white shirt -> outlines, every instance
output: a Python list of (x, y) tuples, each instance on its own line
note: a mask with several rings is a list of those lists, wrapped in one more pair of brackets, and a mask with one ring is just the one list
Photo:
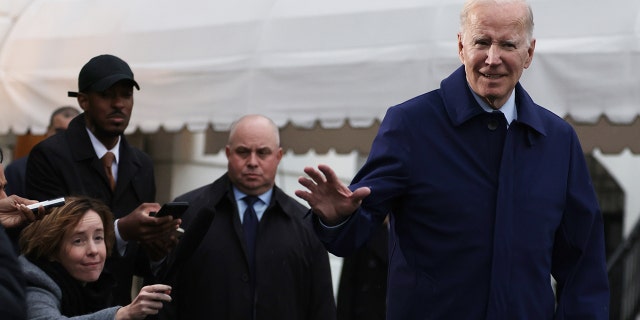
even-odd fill
[[(100, 159), (108, 152), (112, 152), (115, 157), (114, 161), (111, 167), (112, 173), (115, 181), (117, 181), (118, 166), (119, 160), (119, 148), (121, 137), (119, 136), (116, 144), (113, 148), (108, 150), (103, 143), (99, 141), (91, 131), (86, 127), (91, 142), (97, 157)], [(126, 252), (126, 247), (128, 242), (122, 239), (119, 232), (117, 224), (119, 219), (114, 220), (114, 228), (118, 253), (122, 256), (124, 256)]]

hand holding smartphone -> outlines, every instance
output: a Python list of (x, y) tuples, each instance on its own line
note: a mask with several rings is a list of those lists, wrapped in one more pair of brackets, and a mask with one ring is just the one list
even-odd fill
[(158, 212), (150, 212), (150, 216), (159, 217), (163, 217), (169, 215), (173, 216), (174, 220), (180, 218), (185, 211), (186, 211), (189, 206), (188, 202), (170, 202), (165, 204), (164, 204)]
[[(171, 202), (164, 204), (158, 212), (150, 212), (150, 216), (157, 217), (163, 217), (169, 215), (176, 219), (180, 218), (189, 206), (188, 202)], [(184, 231), (182, 228), (178, 228), (173, 232), (176, 238), (180, 239), (184, 233)]]

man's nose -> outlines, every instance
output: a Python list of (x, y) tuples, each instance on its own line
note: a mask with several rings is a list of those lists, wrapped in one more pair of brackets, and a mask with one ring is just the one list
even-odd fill
[(501, 49), (498, 45), (492, 44), (489, 48), (487, 52), (486, 63), (490, 65), (500, 64), (501, 60)]

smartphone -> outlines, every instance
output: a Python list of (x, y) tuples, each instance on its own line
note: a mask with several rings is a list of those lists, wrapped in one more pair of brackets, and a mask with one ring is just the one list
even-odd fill
[(159, 217), (163, 217), (169, 215), (173, 216), (174, 219), (180, 218), (185, 211), (186, 211), (189, 206), (188, 202), (170, 202), (165, 204), (164, 204), (158, 212), (151, 212), (149, 216)]
[(40, 206), (42, 206), (47, 210), (54, 207), (58, 207), (64, 205), (65, 203), (65, 199), (66, 198), (62, 197), (60, 198), (43, 201), (34, 204), (28, 205), (27, 204), (27, 208), (31, 209), (34, 213), (37, 213)]

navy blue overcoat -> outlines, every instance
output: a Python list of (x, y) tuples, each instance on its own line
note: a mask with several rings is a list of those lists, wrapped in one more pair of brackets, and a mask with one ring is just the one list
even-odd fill
[[(567, 122), (534, 102), (519, 83), (515, 89), (517, 119), (508, 126), (496, 126), (491, 114), (483, 111), (474, 98), (461, 67), (441, 83), (441, 88), (422, 95), (389, 109), (374, 140), (369, 158), (352, 182), (351, 189), (368, 185), (372, 191), (338, 235), (330, 237), (316, 222), (316, 229), (329, 250), (338, 255), (347, 255), (364, 243), (370, 234), (387, 214), (391, 214), (390, 255), (388, 294), (388, 319), (608, 319), (609, 293), (604, 248), (602, 217), (577, 135)], [(557, 282), (557, 300), (554, 294), (551, 274)]]

